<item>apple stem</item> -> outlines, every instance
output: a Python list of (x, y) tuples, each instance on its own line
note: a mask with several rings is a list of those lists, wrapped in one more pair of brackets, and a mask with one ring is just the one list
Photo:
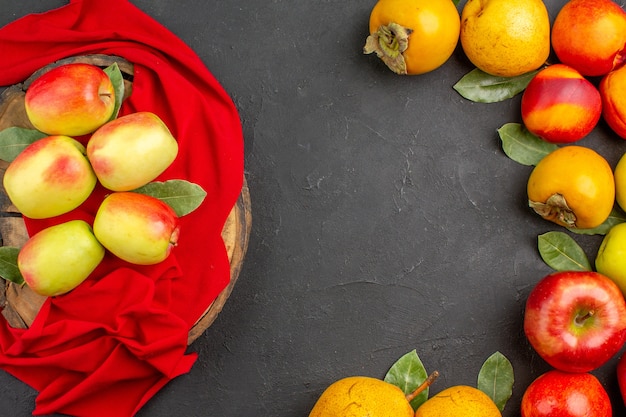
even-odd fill
[(576, 322), (578, 325), (582, 325), (586, 320), (592, 317), (595, 313), (594, 309), (589, 311), (587, 311), (584, 315), (576, 317)]
[(439, 375), (439, 371), (433, 371), (426, 379), (422, 384), (417, 387), (414, 391), (406, 395), (406, 398), (408, 402), (410, 402), (414, 399), (422, 392), (426, 389), (437, 379)]

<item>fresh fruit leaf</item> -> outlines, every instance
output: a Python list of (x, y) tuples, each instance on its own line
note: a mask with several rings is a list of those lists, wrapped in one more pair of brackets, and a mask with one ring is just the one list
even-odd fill
[(611, 228), (617, 224), (621, 223), (626, 222), (626, 215), (618, 206), (614, 206), (614, 207), (609, 216), (601, 225), (595, 228), (590, 229), (586, 229), (568, 228), (568, 230), (572, 232), (577, 234), (588, 235), (606, 235)]
[(545, 156), (559, 147), (554, 144), (545, 141), (530, 132), (522, 125), (518, 123), (507, 123), (497, 130), (502, 143), (503, 150), (509, 158), (523, 165), (532, 166), (536, 164)]
[(583, 249), (578, 245), (574, 239), (564, 232), (551, 231), (538, 236), (538, 248), (541, 256), (547, 265), (557, 271), (569, 271), (573, 270), (580, 271), (591, 271), (592, 267)]
[[(384, 381), (397, 386), (407, 395), (414, 391), (428, 378), (428, 374), (415, 350), (404, 355), (394, 363), (384, 378)], [(415, 398), (410, 403), (414, 410), (415, 410), (428, 399), (428, 395), (429, 389), (427, 388)]]
[(20, 249), (16, 247), (2, 246), (0, 249), (0, 277), (19, 285), (24, 284), (24, 280), (22, 275), (18, 268), (17, 263), (17, 259)]
[(114, 119), (118, 117), (121, 106), (123, 100), (125, 87), (124, 82), (123, 76), (119, 68), (118, 64), (115, 62), (108, 67), (103, 70), (109, 77), (112, 83), (114, 88), (115, 98), (115, 105), (113, 113), (109, 121)]
[(32, 143), (47, 136), (46, 134), (37, 130), (13, 126), (0, 131), (0, 159), (9, 162), (13, 161), (22, 151), (25, 148)]
[(453, 4), (456, 6), (458, 6), (458, 4), (460, 0), (452, 0)]
[(488, 74), (476, 68), (462, 77), (453, 87), (461, 96), (471, 101), (485, 103), (491, 103), (503, 101), (513, 97), (523, 91), (531, 80), (539, 70), (537, 70), (515, 77), (499, 77)]
[(479, 372), (477, 384), (477, 388), (487, 394), (494, 402), (501, 412), (505, 407), (512, 394), (512, 390), (514, 382), (514, 373), (512, 365), (508, 359), (500, 352), (495, 352), (483, 364)]
[(169, 180), (164, 182), (151, 182), (133, 191), (135, 192), (150, 195), (163, 201), (172, 207), (178, 216), (181, 217), (192, 212), (200, 206), (206, 196), (206, 192), (199, 185), (183, 180)]

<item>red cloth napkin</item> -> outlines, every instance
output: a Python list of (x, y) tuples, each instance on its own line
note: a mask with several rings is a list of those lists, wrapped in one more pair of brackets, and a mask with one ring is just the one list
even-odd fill
[[(187, 354), (187, 332), (230, 280), (229, 264), (221, 233), (224, 222), (240, 193), (243, 180), (243, 144), (240, 120), (233, 103), (196, 54), (175, 35), (126, 0), (71, 0), (67, 6), (41, 14), (28, 15), (0, 29), (0, 85), (9, 85), (24, 81), (37, 69), (65, 57), (97, 53), (120, 56), (136, 64), (132, 95), (123, 105), (121, 115), (136, 111), (152, 111), (163, 119), (179, 142), (179, 157), (158, 180), (185, 179), (201, 185), (207, 192), (207, 198), (197, 210), (182, 218), (180, 240), (172, 255), (160, 264), (143, 268), (127, 264), (109, 255), (87, 281), (69, 294), (48, 299), (30, 329), (13, 329), (0, 317), (0, 367), (39, 391), (33, 415), (60, 413), (75, 416), (132, 416), (162, 387), (173, 378), (189, 371), (197, 356), (193, 353)], [(91, 220), (105, 191), (99, 188), (88, 201), (69, 215), (47, 220), (26, 220), (29, 234), (70, 217)]]

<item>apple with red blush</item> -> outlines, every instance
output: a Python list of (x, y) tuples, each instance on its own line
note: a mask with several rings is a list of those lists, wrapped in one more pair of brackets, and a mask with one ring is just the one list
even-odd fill
[(530, 343), (539, 356), (556, 369), (567, 372), (588, 372), (598, 368), (618, 353), (626, 339), (626, 302), (621, 291), (615, 282), (600, 273), (589, 271), (559, 271), (546, 276), (537, 283), (530, 293), (526, 302), (523, 325), (524, 331)]
[(88, 223), (82, 220), (71, 220), (66, 222), (47, 227), (36, 233), (20, 248), (17, 259), (18, 268), (26, 284), (35, 292), (44, 296), (56, 296), (64, 294), (72, 290), (82, 283), (92, 273), (102, 260), (105, 254), (105, 249), (95, 237), (91, 227)]
[(4, 173), (3, 184), (8, 197), (18, 210), (27, 217), (38, 219), (57, 216), (68, 212), (78, 207), (88, 198), (96, 185), (97, 179), (85, 154), (85, 147), (73, 138), (66, 136), (49, 136), (38, 140), (27, 146), (9, 165)]
[(93, 229), (95, 236), (102, 245), (116, 256), (130, 263), (141, 265), (150, 265), (158, 263), (166, 259), (177, 244), (180, 231), (178, 216), (171, 206), (159, 199), (151, 196), (134, 192), (114, 192), (105, 197), (96, 213), (93, 225)]
[(165, 123), (154, 113), (145, 111), (132, 113), (117, 118), (100, 127), (94, 132), (86, 146), (87, 156), (101, 184), (106, 188), (113, 191), (129, 191), (140, 187), (153, 180), (167, 169), (176, 158), (178, 151), (178, 144)]
[(612, 417), (612, 407), (609, 395), (598, 379), (590, 373), (572, 373), (555, 370), (550, 370), (536, 378), (526, 389), (522, 398), (521, 407), (521, 417)]
[(623, 65), (625, 60), (626, 32), (626, 12), (615, 2), (611, 0), (570, 0), (560, 9), (553, 23), (551, 34), (551, 43), (554, 51), (561, 63), (571, 66), (585, 76), (603, 76)]
[(600, 93), (595, 86), (572, 67), (562, 64), (554, 64), (545, 68), (536, 74), (529, 83), (522, 96), (521, 103), (521, 113), (524, 126), (532, 133), (550, 143), (569, 143), (577, 141), (585, 137), (594, 129), (602, 115), (602, 102)]
[(88, 134), (94, 131), (112, 118), (115, 107), (115, 89), (111, 80), (104, 70), (95, 65), (84, 63), (72, 63), (58, 66), (46, 72), (34, 80), (25, 92), (25, 110), (30, 121), (36, 129), (49, 135), (65, 135), (74, 137)]

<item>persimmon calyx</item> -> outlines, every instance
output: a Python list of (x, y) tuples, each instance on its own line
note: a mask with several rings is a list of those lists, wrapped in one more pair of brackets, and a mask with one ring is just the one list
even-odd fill
[(363, 52), (366, 54), (376, 53), (379, 58), (393, 71), (398, 74), (403, 75), (407, 74), (406, 64), (403, 53), (408, 47), (409, 36), (413, 30), (404, 27), (396, 23), (392, 22), (387, 25), (380, 26), (377, 31), (367, 37)]
[(565, 198), (561, 193), (555, 193), (548, 198), (545, 203), (529, 200), (529, 206), (538, 214), (547, 220), (554, 221), (564, 226), (571, 228), (575, 228), (577, 219), (573, 210), (569, 207)]

